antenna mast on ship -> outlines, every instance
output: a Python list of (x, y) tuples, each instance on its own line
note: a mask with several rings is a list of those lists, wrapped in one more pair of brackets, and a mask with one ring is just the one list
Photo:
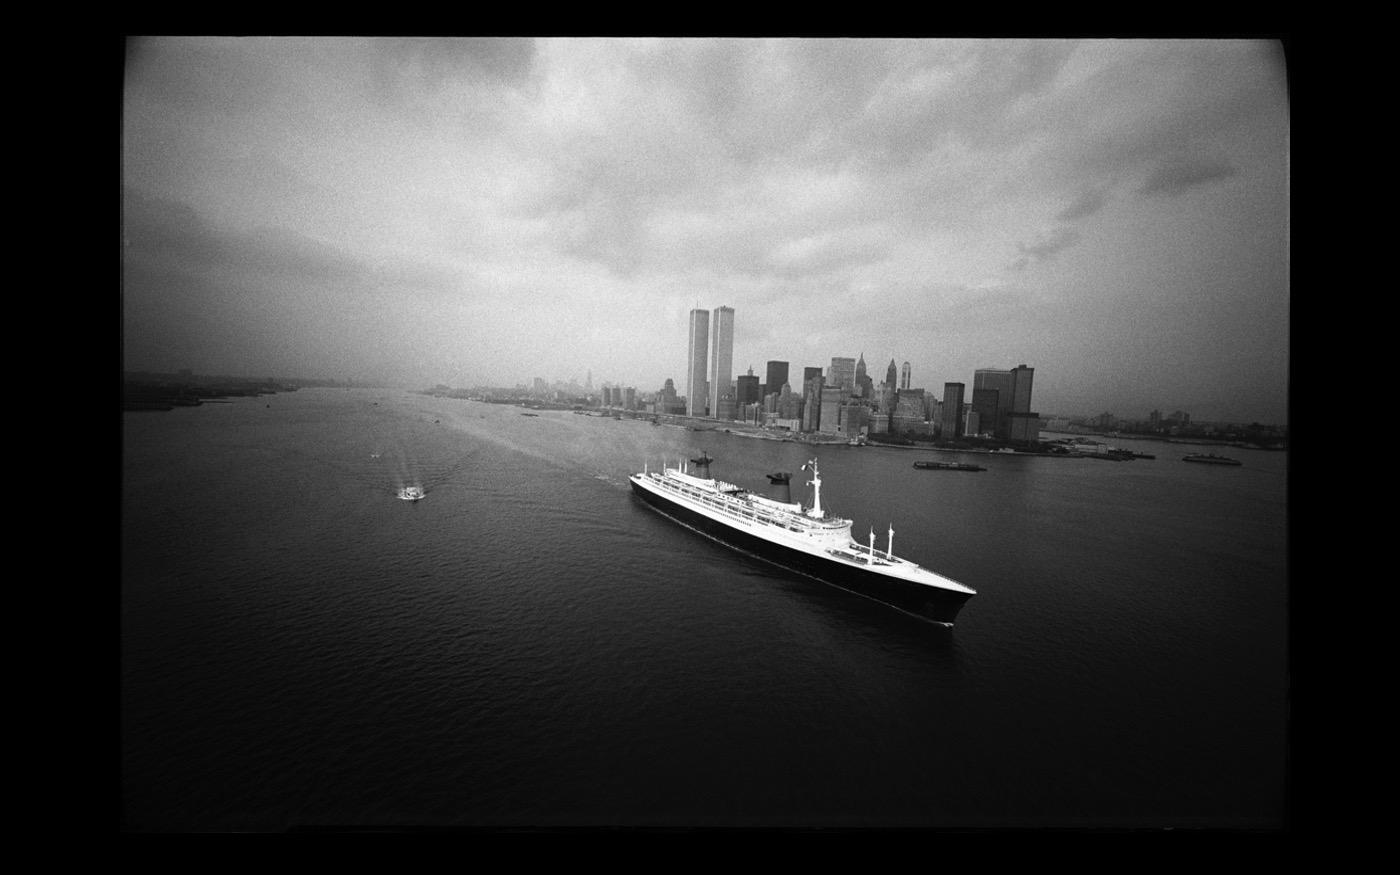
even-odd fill
[(802, 466), (803, 470), (811, 469), (813, 478), (807, 484), (813, 487), (813, 504), (807, 515), (815, 519), (820, 519), (824, 517), (820, 501), (820, 491), (821, 479), (818, 472), (817, 463), (817, 459), (814, 458)]

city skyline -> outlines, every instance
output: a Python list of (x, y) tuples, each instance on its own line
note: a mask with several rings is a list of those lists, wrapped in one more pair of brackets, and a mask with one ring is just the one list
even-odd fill
[(934, 393), (985, 368), (1036, 366), (1036, 407), (1044, 411), (1186, 410), (1205, 420), (1286, 422), (1289, 372), (1289, 131), (1286, 62), (1278, 42), (1243, 40), (1042, 40), (150, 38), (129, 41), (122, 104), (122, 319), (124, 364), (129, 370), (308, 375), (415, 387), (528, 383), (535, 375), (585, 375), (654, 390), (668, 378), (685, 380), (684, 325), (696, 298), (736, 308), (732, 362), (790, 361), (793, 371), (863, 354), (878, 374), (886, 361), (912, 362), (913, 384)]

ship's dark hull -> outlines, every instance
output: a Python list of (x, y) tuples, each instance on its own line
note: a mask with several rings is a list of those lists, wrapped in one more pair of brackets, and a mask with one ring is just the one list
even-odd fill
[(951, 626), (959, 611), (973, 594), (942, 589), (887, 577), (835, 560), (827, 560), (762, 538), (719, 522), (641, 486), (634, 481), (632, 485), (634, 494), (662, 513), (698, 530), (731, 547), (760, 557), (772, 563), (888, 605), (925, 620)]

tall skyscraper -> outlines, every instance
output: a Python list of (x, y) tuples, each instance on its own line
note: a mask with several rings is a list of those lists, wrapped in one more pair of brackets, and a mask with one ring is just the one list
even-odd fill
[(1005, 438), (1006, 434), (1006, 415), (1011, 412), (1014, 395), (1014, 376), (1012, 371), (1006, 370), (985, 368), (976, 370), (974, 375), (973, 398), (974, 407), (978, 410), (981, 431)]
[(721, 306), (714, 311), (710, 339), (709, 382), (709, 404), (711, 417), (717, 417), (719, 410), (719, 399), (723, 396), (731, 394), (734, 320), (734, 308)]
[(822, 377), (822, 369), (819, 367), (804, 367), (803, 372), (803, 378), (802, 383), (804, 387), (814, 378)]
[(768, 394), (780, 392), (784, 384), (789, 382), (789, 363), (785, 361), (777, 361), (769, 360), (766, 367), (766, 380), (764, 392)]
[(708, 310), (694, 309), (690, 311), (688, 332), (687, 385), (686, 416), (699, 417), (706, 415), (706, 405), (707, 353), (709, 345), (709, 324), (710, 314)]
[(887, 369), (885, 384), (891, 391), (897, 388), (897, 370), (895, 360), (892, 358)]
[(943, 440), (953, 439), (963, 436), (964, 421), (962, 417), (963, 398), (965, 385), (961, 383), (951, 383), (944, 384), (943, 406), (941, 423)]
[(736, 380), (737, 387), (736, 396), (736, 404), (741, 407), (746, 404), (760, 402), (759, 385), (758, 378), (749, 367), (747, 375), (740, 375)]
[(1029, 412), (1031, 408), (1031, 397), (1034, 369), (1022, 364), (1012, 370), (1012, 396), (1011, 411), (1019, 413)]
[(801, 430), (805, 432), (819, 431), (822, 401), (823, 378), (819, 368), (806, 368), (804, 373), (808, 375), (804, 382), (804, 412)]
[(863, 398), (868, 400), (873, 397), (873, 383), (868, 374), (862, 351), (857, 361), (855, 371), (855, 386), (856, 394)]
[(902, 365), (900, 389), (910, 389), (911, 369), (910, 362), (906, 361)]
[(1031, 394), (1034, 370), (1022, 364), (1012, 370), (1012, 400), (1004, 425), (1005, 437), (1015, 441), (1038, 441), (1039, 425), (1039, 415), (1031, 410)]

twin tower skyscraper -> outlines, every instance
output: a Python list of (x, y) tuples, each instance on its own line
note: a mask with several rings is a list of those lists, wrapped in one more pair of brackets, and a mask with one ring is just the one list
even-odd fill
[(731, 391), (734, 330), (734, 308), (722, 306), (712, 311), (697, 308), (690, 311), (689, 329), (686, 415), (694, 417), (718, 416), (720, 397)]

